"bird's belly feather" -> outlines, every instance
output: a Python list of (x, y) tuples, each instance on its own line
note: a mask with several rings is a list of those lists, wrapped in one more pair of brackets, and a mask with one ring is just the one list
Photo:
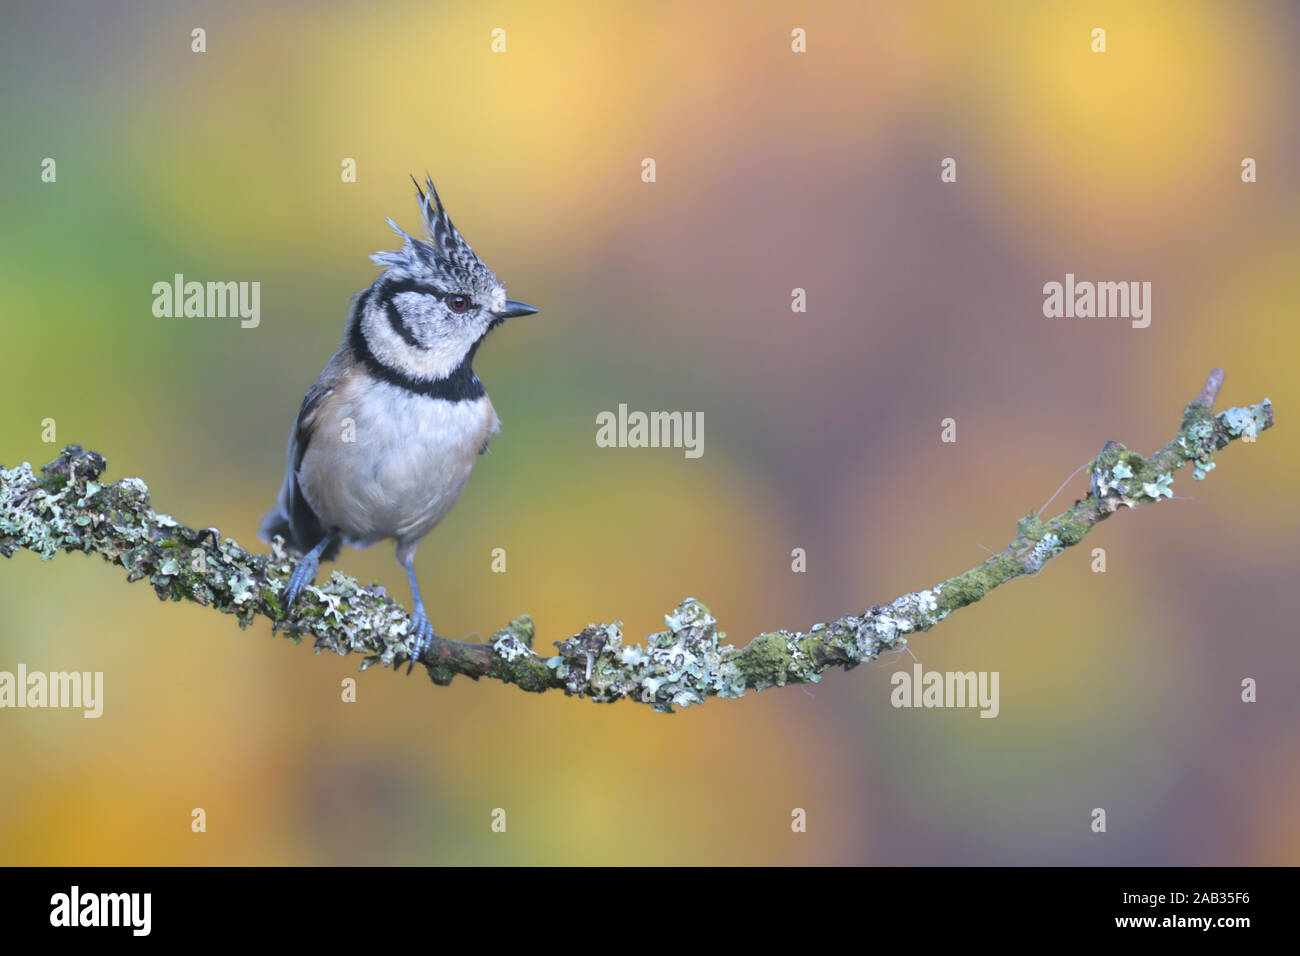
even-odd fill
[(390, 537), (413, 543), (430, 531), (455, 503), (465, 488), (481, 447), (500, 428), (496, 413), (486, 395), (474, 401), (454, 402), (413, 394), (390, 384), (354, 380), (334, 394), (316, 417), (310, 443), (299, 470), (299, 479), (308, 501), (326, 527), (339, 528), (352, 545), (366, 546)]

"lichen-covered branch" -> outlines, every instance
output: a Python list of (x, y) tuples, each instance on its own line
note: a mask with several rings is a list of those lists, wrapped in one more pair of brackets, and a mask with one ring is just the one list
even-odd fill
[[(528, 616), (517, 617), (482, 644), (436, 639), (424, 665), (435, 684), (448, 684), (455, 675), (492, 678), (536, 692), (555, 689), (600, 701), (634, 699), (666, 712), (716, 696), (740, 697), (748, 690), (816, 681), (831, 667), (850, 668), (906, 643), (909, 634), (925, 631), (1012, 578), (1034, 573), (1122, 506), (1130, 508), (1172, 497), (1173, 473), (1190, 463), (1197, 481), (1215, 467), (1212, 455), (1235, 439), (1251, 442), (1273, 423), (1273, 409), (1267, 397), (1258, 405), (1212, 413), (1224, 372), (1215, 368), (1201, 393), (1186, 406), (1177, 436), (1148, 458), (1110, 441), (1089, 466), (1090, 488), (1070, 507), (1049, 521), (1034, 512), (1021, 519), (1008, 547), (976, 567), (929, 588), (810, 629), (807, 633), (777, 631), (760, 634), (742, 648), (728, 645), (707, 606), (691, 598), (665, 617), (667, 629), (638, 644), (624, 644), (619, 623), (592, 625), (557, 645), (558, 654), (543, 658), (533, 650), (534, 625)], [(147, 486), (137, 477), (102, 483), (106, 462), (100, 455), (73, 445), (35, 474), (28, 463), (0, 471), (0, 553), (7, 557), (24, 548), (48, 559), (62, 551), (95, 554), (125, 569), (128, 582), (147, 578), (161, 599), (189, 600), (236, 616), (242, 628), (264, 615), (297, 641), (302, 633), (314, 634), (316, 650), (363, 654), (362, 669), (379, 662), (388, 667), (409, 660), (409, 614), (378, 588), (367, 588), (336, 570), (327, 582), (307, 589), (287, 621), (278, 602), (292, 563), (277, 540), (270, 554), (251, 554), (213, 528), (196, 530), (152, 509)]]

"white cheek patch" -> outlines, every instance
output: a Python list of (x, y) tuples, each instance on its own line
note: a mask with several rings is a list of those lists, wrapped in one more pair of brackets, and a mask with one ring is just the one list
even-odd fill
[(372, 352), (380, 363), (417, 379), (432, 380), (444, 378), (452, 372), (464, 357), (469, 346), (462, 336), (438, 337), (428, 348), (412, 347), (390, 325), (386, 312), (371, 309), (362, 319), (363, 333)]
[(431, 295), (415, 292), (400, 292), (391, 296), (391, 300), (401, 313), (413, 315), (422, 315), (426, 314), (436, 307), (437, 299)]

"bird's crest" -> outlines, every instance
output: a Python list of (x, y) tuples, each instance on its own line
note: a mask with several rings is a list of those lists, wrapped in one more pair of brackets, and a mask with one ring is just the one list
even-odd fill
[(383, 266), (396, 277), (427, 281), (438, 287), (469, 293), (492, 293), (501, 287), (498, 278), (481, 260), (452, 223), (437, 193), (431, 178), (426, 176), (427, 193), (413, 177), (428, 240), (411, 237), (389, 217), (388, 224), (404, 242), (399, 250), (378, 252), (370, 256), (372, 260)]

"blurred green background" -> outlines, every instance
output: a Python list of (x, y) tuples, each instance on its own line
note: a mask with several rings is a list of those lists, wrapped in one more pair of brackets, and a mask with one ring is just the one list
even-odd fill
[[(1001, 714), (891, 708), (889, 678), (910, 656), (668, 716), (459, 679), (448, 689), (326, 656), (188, 604), (164, 604), (100, 562), (22, 554), (0, 565), (0, 669), (103, 670), (104, 717), (54, 710), (0, 711), (0, 862), (8, 864), (482, 863), (1300, 863), (1300, 662), (1295, 629), (1298, 297), (1297, 9), (1284, 4), (410, 3), (6, 3), (2, 51), (0, 463), (43, 463), (72, 441), (105, 454), (111, 478), (143, 476), (159, 510), (249, 544), (281, 481), (284, 442), (303, 393), (339, 342), (350, 298), (377, 274), (366, 255), (394, 243), (383, 217), (417, 228), (410, 173), (431, 172), (456, 223), (515, 296), (543, 309), (494, 333), (475, 363), (505, 424), (459, 505), (424, 543), (416, 567), (439, 633), (481, 639), (521, 611), (535, 616), (542, 650), (594, 620), (618, 619), (639, 639), (688, 594), (707, 602), (735, 642), (774, 627), (802, 628), (933, 583), (979, 562), (1109, 437), (1148, 452), (1168, 439), (1212, 365), (1228, 370), (1222, 406), (1273, 399), (1280, 424), (1253, 446), (1233, 444), (1204, 484), (1176, 476), (1177, 501), (1119, 516), (1033, 579), (1015, 582), (911, 643), (926, 669), (1000, 671)], [(1081, 278), (1153, 282), (1153, 323), (1043, 318), (1041, 288), (1069, 271)], [(594, 416), (617, 407), (704, 412), (705, 454), (596, 447)], [(151, 286), (179, 272), (191, 279), (260, 281), (262, 323), (153, 317)], [(389, 544), (330, 565), (410, 598)], [(1243, 677), (1260, 680), (1258, 704), (1238, 701)], [(1091, 808), (1107, 808), (1109, 833), (1089, 833)], [(957, 159), (958, 183), (939, 183), (939, 161)], [(1107, 549), (1108, 573), (1090, 573), (1091, 547)], [(958, 420), (957, 444), (939, 443), (940, 420)], [(341, 703), (340, 681), (358, 676), (358, 702)], [(1242, 157), (1258, 160), (1259, 182), (1240, 182)], [(807, 289), (808, 312), (790, 312), (792, 288)], [(807, 54), (790, 52), (792, 28), (807, 30)], [(57, 159), (57, 183), (40, 182), (42, 158)], [(808, 573), (790, 572), (794, 547), (807, 549)], [(192, 28), (207, 30), (207, 53), (190, 52)], [(1107, 29), (1107, 53), (1089, 51), (1095, 26)], [(339, 181), (344, 157), (357, 160), (358, 182)], [(791, 833), (792, 808), (808, 812), (807, 833)], [(207, 833), (190, 832), (193, 807), (206, 809)], [(641, 182), (642, 158), (656, 159), (658, 182)], [(507, 549), (508, 573), (490, 572), (496, 547)], [(44, 418), (57, 421), (57, 443), (41, 443)], [(495, 27), (506, 29), (507, 52), (490, 52)]]

